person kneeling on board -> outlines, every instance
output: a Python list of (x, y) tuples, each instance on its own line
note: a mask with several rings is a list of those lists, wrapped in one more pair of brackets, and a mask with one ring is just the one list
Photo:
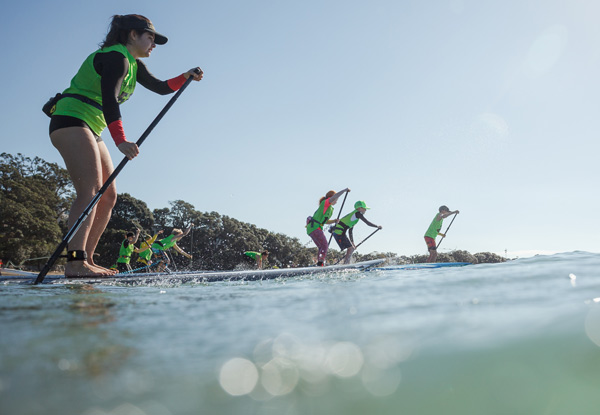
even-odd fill
[(269, 253), (267, 250), (262, 251), (264, 252), (247, 251), (243, 254), (255, 260), (257, 265), (258, 269), (263, 269), (263, 261), (267, 261)]
[[(351, 257), (356, 248), (353, 238), (353, 227), (361, 220), (369, 226), (375, 228), (382, 229), (382, 227), (374, 224), (367, 220), (364, 216), (367, 209), (369, 209), (364, 201), (357, 201), (354, 206), (354, 210), (340, 219), (338, 223), (332, 228), (333, 236), (341, 250), (347, 249), (343, 264), (350, 264)], [(347, 230), (350, 238), (345, 234)]]

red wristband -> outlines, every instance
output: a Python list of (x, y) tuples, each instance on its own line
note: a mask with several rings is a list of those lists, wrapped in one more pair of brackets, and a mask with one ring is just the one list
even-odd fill
[(118, 120), (111, 122), (108, 126), (108, 128), (113, 139), (116, 145), (118, 146), (122, 143), (127, 141), (126, 138), (123, 127), (122, 122), (122, 120)]
[(186, 79), (183, 73), (180, 76), (170, 79), (167, 81), (168, 85), (173, 91), (177, 91), (178, 90), (182, 87), (186, 80)]

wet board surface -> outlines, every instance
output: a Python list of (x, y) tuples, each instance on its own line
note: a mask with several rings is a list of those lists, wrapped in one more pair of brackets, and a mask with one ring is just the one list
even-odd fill
[[(334, 265), (322, 267), (283, 268), (277, 269), (230, 271), (188, 271), (168, 273), (134, 273), (117, 275), (113, 277), (73, 278), (66, 278), (62, 275), (47, 275), (42, 284), (102, 284), (113, 285), (117, 284), (132, 285), (148, 285), (160, 282), (175, 283), (180, 284), (190, 282), (241, 281), (252, 281), (291, 277), (344, 271), (357, 271), (367, 269), (384, 263), (384, 259), (367, 261), (344, 265)], [(0, 283), (15, 283), (32, 284), (38, 274), (21, 272), (21, 275), (11, 276), (0, 276)]]

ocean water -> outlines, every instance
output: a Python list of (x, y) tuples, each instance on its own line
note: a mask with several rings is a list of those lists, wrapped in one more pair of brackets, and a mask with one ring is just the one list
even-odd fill
[(257, 282), (229, 282), (138, 287), (46, 285), (42, 286), (0, 285), (0, 414), (131, 415), (248, 414), (280, 415), (327, 414), (600, 414), (600, 255), (583, 251), (515, 260), (500, 264), (485, 264), (456, 268), (356, 272)]

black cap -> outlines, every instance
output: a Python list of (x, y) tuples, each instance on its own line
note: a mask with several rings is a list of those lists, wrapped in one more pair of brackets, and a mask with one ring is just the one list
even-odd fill
[(167, 43), (168, 39), (167, 37), (157, 32), (151, 22), (141, 19), (136, 16), (132, 15), (126, 15), (122, 17), (120, 25), (125, 28), (129, 29), (133, 29), (146, 31), (154, 34), (155, 36), (154, 42), (159, 45), (163, 45)]

